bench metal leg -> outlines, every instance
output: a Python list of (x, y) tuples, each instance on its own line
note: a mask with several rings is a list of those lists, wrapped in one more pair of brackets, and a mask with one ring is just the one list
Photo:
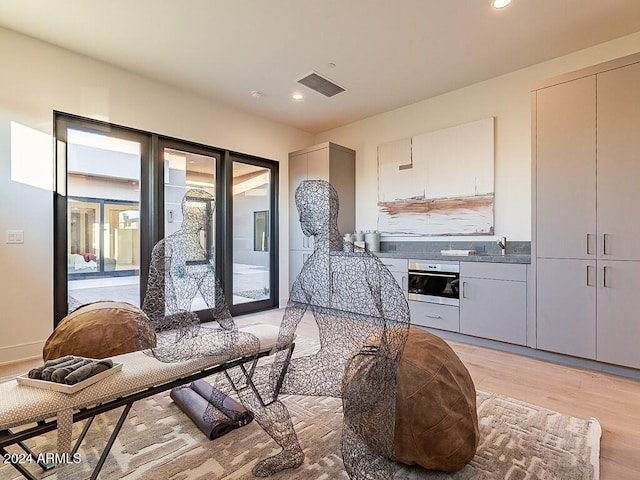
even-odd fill
[(92, 423), (95, 418), (95, 416), (93, 416), (88, 419), (84, 426), (82, 431), (77, 440), (71, 453), (72, 458), (76, 453), (77, 453), (81, 445), (81, 444), (85, 437), (88, 432), (89, 428), (91, 427)]
[(46, 463), (38, 459), (39, 457), (36, 453), (31, 450), (24, 442), (20, 441), (19, 440), (18, 444), (25, 452), (33, 456), (33, 458), (37, 458), (36, 463), (40, 466), (42, 470), (47, 471), (52, 469), (55, 468), (55, 464), (50, 463)]
[[(37, 478), (32, 475), (22, 464), (18, 463), (11, 463), (11, 464), (15, 469), (21, 473), (23, 477), (29, 480), (37, 480)], [(1, 453), (3, 457), (3, 459), (5, 455), (9, 455), (9, 454), (4, 448), (0, 447), (0, 455)]]
[(126, 404), (126, 405), (111, 435), (90, 478), (92, 480), (98, 479), (97, 478), (115, 441), (133, 404), (133, 402)]

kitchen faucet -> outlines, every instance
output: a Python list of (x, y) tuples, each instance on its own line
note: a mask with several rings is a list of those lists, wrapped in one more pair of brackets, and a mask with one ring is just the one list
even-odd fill
[(501, 254), (504, 255), (506, 254), (507, 242), (507, 241), (506, 237), (501, 237), (501, 239), (496, 240), (497, 245), (501, 248)]

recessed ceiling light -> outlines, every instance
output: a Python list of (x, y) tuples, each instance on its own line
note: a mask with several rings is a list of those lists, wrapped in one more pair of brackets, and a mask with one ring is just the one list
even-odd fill
[(292, 95), (292, 97), (293, 99), (298, 101), (303, 99), (303, 95), (300, 93), (297, 92)]
[(497, 9), (500, 9), (505, 7), (511, 3), (511, 0), (493, 0), (493, 7)]

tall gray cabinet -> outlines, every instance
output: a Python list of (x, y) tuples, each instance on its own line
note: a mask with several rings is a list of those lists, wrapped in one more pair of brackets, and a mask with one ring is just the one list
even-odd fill
[(289, 289), (291, 287), (306, 260), (313, 250), (313, 240), (303, 235), (300, 225), (297, 208), (295, 204), (295, 190), (303, 180), (312, 179), (328, 180), (338, 192), (339, 202), (338, 227), (341, 233), (353, 232), (355, 228), (355, 151), (331, 142), (327, 142), (289, 153)]
[(534, 206), (532, 254), (535, 258), (536, 292), (537, 348), (640, 369), (640, 249), (635, 247), (640, 238), (640, 55), (634, 55), (547, 81), (537, 86), (533, 92), (533, 141), (534, 153), (533, 186)]

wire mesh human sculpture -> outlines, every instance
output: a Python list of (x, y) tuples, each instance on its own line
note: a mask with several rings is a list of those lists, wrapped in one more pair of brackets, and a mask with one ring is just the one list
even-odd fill
[[(281, 392), (292, 394), (343, 397), (344, 417), (342, 451), (345, 467), (351, 479), (387, 479), (393, 476), (395, 465), (391, 460), (393, 452), (397, 366), (409, 333), (410, 314), (406, 299), (401, 289), (389, 271), (376, 256), (366, 251), (347, 251), (337, 226), (339, 202), (337, 193), (330, 183), (322, 180), (306, 180), (297, 189), (294, 195), (304, 235), (314, 237), (314, 251), (305, 263), (292, 288), (288, 304), (282, 321), (279, 341), (283, 344), (292, 341), (297, 327), (306, 312), (311, 312), (319, 329), (320, 350), (313, 355), (291, 359)], [(364, 388), (351, 389), (347, 384), (343, 389), (343, 375), (348, 362), (367, 363), (368, 379)], [(376, 432), (362, 431), (360, 419), (369, 415), (377, 415)]]
[[(149, 318), (157, 333), (157, 346), (147, 352), (163, 362), (177, 362), (207, 356), (224, 356), (230, 358), (238, 358), (257, 354), (261, 345), (258, 338), (246, 332), (239, 331), (230, 313), (212, 260), (213, 256), (201, 243), (202, 232), (208, 231), (214, 208), (214, 197), (207, 192), (199, 189), (189, 189), (182, 200), (183, 221), (179, 230), (169, 235), (155, 245), (152, 252), (147, 288), (142, 309)], [(283, 450), (275, 456), (262, 460), (252, 469), (256, 476), (267, 476), (284, 469), (300, 466), (304, 457), (286, 407), (277, 399), (265, 406), (260, 396), (250, 388), (241, 388), (235, 390), (244, 406), (254, 413), (256, 421), (276, 442)], [(216, 414), (213, 405), (223, 405), (224, 396), (233, 388), (245, 384), (242, 371), (237, 368), (227, 372), (231, 381), (223, 385), (218, 384), (226, 378), (221, 375), (216, 377), (217, 388), (211, 393), (221, 398), (211, 398), (209, 403), (213, 406), (205, 411), (205, 421), (212, 422)], [(193, 301), (200, 292), (214, 320), (219, 324), (220, 329), (202, 325), (197, 315), (191, 311)], [(264, 398), (273, 392), (273, 386), (259, 383), (256, 378), (253, 382)]]

